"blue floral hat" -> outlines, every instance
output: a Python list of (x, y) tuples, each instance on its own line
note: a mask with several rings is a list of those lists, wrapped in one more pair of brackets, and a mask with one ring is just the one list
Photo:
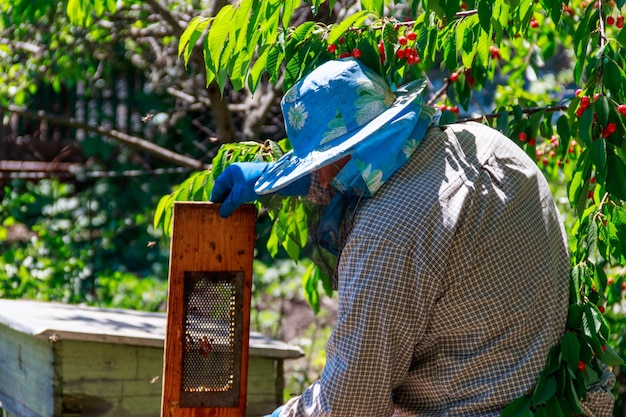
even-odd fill
[(425, 88), (425, 82), (421, 80), (414, 81), (393, 93), (383, 78), (357, 60), (351, 58), (328, 61), (318, 67), (287, 91), (281, 103), (287, 134), (293, 149), (280, 158), (255, 184), (255, 191), (260, 195), (276, 192), (300, 178), (353, 153), (357, 145), (382, 131), (397, 119), (412, 115), (417, 119), (422, 109), (423, 101), (421, 96)]

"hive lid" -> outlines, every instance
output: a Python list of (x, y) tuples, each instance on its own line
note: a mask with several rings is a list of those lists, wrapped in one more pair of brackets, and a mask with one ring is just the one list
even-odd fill
[[(162, 348), (164, 344), (166, 317), (165, 313), (153, 313), (122, 309), (101, 308), (26, 300), (14, 300), (0, 299), (0, 323), (14, 330), (46, 340), (53, 338), (60, 340), (75, 340), (158, 347)], [(250, 355), (282, 359), (302, 357), (303, 353), (300, 348), (251, 331), (250, 338)]]

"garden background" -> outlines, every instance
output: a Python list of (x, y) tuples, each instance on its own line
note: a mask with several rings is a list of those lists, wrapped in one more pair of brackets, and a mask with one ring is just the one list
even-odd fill
[[(443, 109), (442, 123), (473, 119), (500, 129), (535, 159), (550, 182), (564, 218), (572, 255), (571, 304), (566, 335), (553, 353), (535, 393), (518, 401), (509, 411), (531, 410), (537, 415), (558, 409), (566, 415), (576, 411), (576, 400), (597, 376), (598, 360), (613, 366), (618, 378), (615, 415), (624, 415), (621, 360), (626, 354), (623, 308), (626, 285), (626, 210), (626, 144), (625, 1), (516, 1), (310, 1), (243, 1), (98, 0), (84, 1), (2, 0), (0, 10), (0, 298), (21, 298), (157, 311), (165, 309), (171, 205), (178, 200), (207, 200), (214, 176), (235, 160), (273, 160), (289, 149), (278, 104), (284, 90), (324, 60), (352, 56), (362, 60), (396, 86), (416, 77), (428, 80), (427, 102)], [(324, 275), (300, 248), (306, 241), (307, 207), (295, 198), (260, 202), (252, 320), (254, 330), (303, 346), (307, 356), (290, 368), (286, 397), (299, 392), (317, 377), (324, 364), (323, 346), (335, 320), (335, 301)]]

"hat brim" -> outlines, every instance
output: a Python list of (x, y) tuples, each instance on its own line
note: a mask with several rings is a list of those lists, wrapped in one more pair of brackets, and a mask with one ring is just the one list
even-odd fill
[(398, 96), (389, 108), (347, 138), (340, 137), (326, 143), (302, 157), (297, 156), (292, 150), (285, 154), (264, 173), (255, 184), (255, 192), (259, 195), (264, 195), (274, 193), (306, 175), (335, 162), (347, 155), (350, 155), (357, 145), (367, 138), (375, 134), (388, 123), (393, 120), (409, 106), (415, 105), (418, 112), (422, 105), (416, 103), (417, 97), (421, 95), (426, 85), (421, 81), (417, 87), (404, 94)]

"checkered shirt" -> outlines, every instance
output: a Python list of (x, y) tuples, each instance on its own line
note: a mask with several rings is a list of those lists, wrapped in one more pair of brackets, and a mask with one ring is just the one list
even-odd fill
[(498, 416), (506, 405), (532, 388), (544, 366), (549, 349), (557, 343), (564, 330), (568, 305), (569, 259), (564, 231), (548, 185), (535, 163), (515, 144), (495, 130), (481, 124), (469, 123), (431, 128), (411, 159), (371, 198), (360, 201), (350, 223), (338, 264), (339, 300), (338, 322), (326, 346), (327, 361), (320, 379), (284, 406), (281, 417), (310, 416)]

